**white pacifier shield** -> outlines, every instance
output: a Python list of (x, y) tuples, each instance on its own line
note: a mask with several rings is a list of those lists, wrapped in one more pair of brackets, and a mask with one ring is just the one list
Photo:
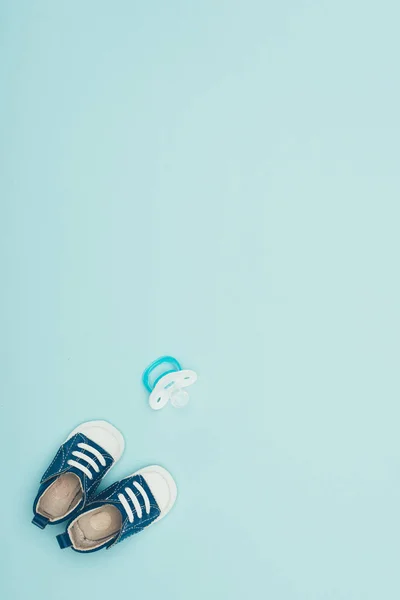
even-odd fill
[(173, 371), (161, 377), (152, 391), (149, 398), (149, 403), (152, 409), (156, 410), (160, 410), (167, 404), (171, 397), (171, 393), (175, 391), (178, 388), (183, 388), (192, 385), (197, 379), (197, 374), (191, 370), (182, 370), (180, 371)]

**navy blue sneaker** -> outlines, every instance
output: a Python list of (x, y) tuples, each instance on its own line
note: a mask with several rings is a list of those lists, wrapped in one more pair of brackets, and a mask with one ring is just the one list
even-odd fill
[(41, 480), (38, 493), (35, 499), (33, 507), (34, 517), (32, 522), (42, 529), (48, 524), (56, 524), (77, 514), (94, 495), (101, 480), (122, 455), (124, 448), (124, 439), (120, 431), (106, 421), (91, 421), (82, 424), (72, 431), (65, 442), (60, 448)]
[(72, 519), (67, 527), (66, 532), (57, 536), (58, 543), (61, 548), (71, 547), (75, 551), (85, 553), (92, 552), (111, 547), (130, 536), (139, 532), (164, 517), (170, 510), (175, 502), (177, 494), (177, 487), (170, 473), (160, 466), (149, 466), (115, 483), (99, 494), (89, 503), (79, 515)]

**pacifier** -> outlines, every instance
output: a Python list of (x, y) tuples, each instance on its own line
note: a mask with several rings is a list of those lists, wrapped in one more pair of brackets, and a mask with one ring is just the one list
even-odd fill
[[(143, 383), (150, 395), (149, 400), (150, 407), (155, 410), (161, 409), (170, 401), (175, 408), (181, 408), (187, 405), (189, 399), (189, 395), (185, 388), (193, 384), (197, 379), (197, 374), (191, 370), (183, 370), (179, 362), (174, 358), (170, 356), (163, 356), (156, 360), (147, 367), (142, 376)], [(160, 375), (156, 377), (153, 383), (150, 382), (150, 375), (156, 368), (165, 366)]]

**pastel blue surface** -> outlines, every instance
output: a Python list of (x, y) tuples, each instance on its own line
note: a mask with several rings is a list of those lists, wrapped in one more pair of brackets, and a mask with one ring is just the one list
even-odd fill
[[(286, 1), (247, 0), (72, 2), (2, 0), (0, 11), (0, 176), (2, 264), (2, 370), (1, 379), (2, 487), (1, 597), (7, 600), (50, 600), (132, 598), (179, 600), (264, 598), (286, 600), (398, 600), (400, 467), (399, 428), (399, 197), (399, 3), (394, 0)], [(109, 551), (86, 556), (58, 550), (55, 527), (41, 531), (30, 524), (31, 506), (41, 475), (61, 442), (80, 421), (105, 418), (123, 430), (127, 444), (125, 454), (103, 486), (147, 464), (160, 463), (171, 470), (179, 485), (178, 504), (166, 520)], [(200, 374), (187, 409), (151, 412), (141, 380), (143, 369), (156, 357), (169, 353)]]

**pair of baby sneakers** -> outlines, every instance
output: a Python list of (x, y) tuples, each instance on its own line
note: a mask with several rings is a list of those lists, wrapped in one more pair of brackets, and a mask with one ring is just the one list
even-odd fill
[(69, 519), (66, 531), (56, 537), (61, 548), (69, 547), (78, 552), (87, 553), (109, 548), (164, 517), (174, 505), (177, 494), (177, 487), (170, 473), (160, 466), (148, 466), (114, 483), (96, 496), (96, 491), (102, 479), (121, 457), (125, 446), (124, 439), (120, 431), (106, 421), (90, 421), (82, 424), (72, 431), (60, 448), (41, 480), (39, 489), (33, 505), (34, 518), (32, 522), (42, 529), (48, 524), (57, 524)]

